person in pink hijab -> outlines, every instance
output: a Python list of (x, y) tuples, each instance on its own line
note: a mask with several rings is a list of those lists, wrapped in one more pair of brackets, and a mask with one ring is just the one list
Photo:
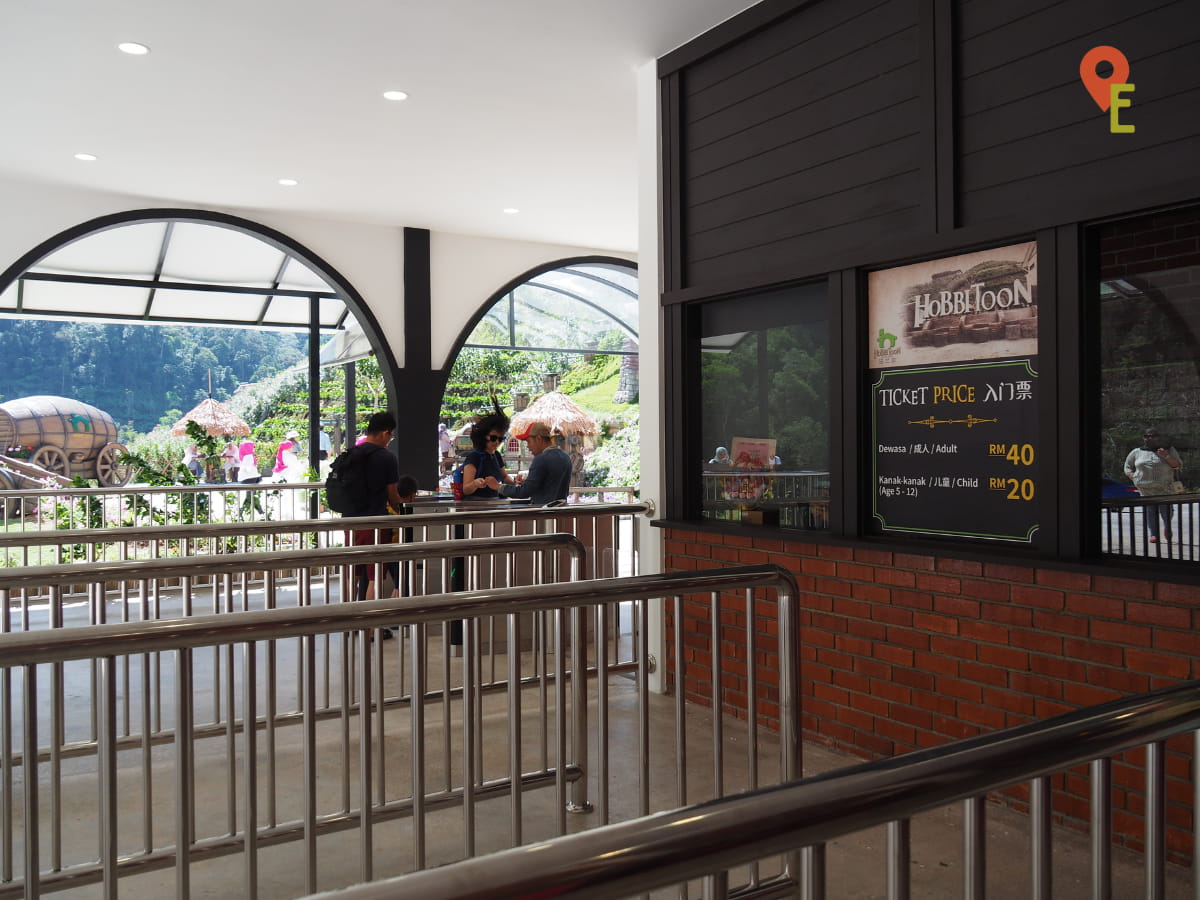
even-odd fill
[(237, 480), (241, 483), (256, 484), (262, 481), (255, 455), (255, 443), (247, 438), (241, 442), (238, 448), (238, 459)]

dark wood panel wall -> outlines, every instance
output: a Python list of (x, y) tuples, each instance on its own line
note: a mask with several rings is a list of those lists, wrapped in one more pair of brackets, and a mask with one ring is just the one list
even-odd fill
[[(1200, 154), (1200, 8), (1191, 0), (1140, 3), (1088, 2), (997, 4), (978, 0), (960, 6), (958, 51), (961, 76), (958, 86), (961, 207), (964, 225), (1021, 213), (1048, 223), (1077, 209), (1079, 219), (1091, 216), (1091, 197), (1142, 183), (1159, 185), (1196, 170)], [(1108, 116), (1085, 94), (1079, 75), (1079, 61), (1092, 47), (1113, 44), (1129, 59), (1132, 107), (1122, 111), (1121, 120), (1136, 126), (1134, 134), (1111, 134)]]
[[(825, 272), (935, 255), (1200, 196), (1200, 20), (1194, 0), (1155, 0), (1134, 6), (1115, 0), (1011, 0), (768, 0), (660, 61), (664, 97), (666, 302), (678, 302)], [(1135, 90), (1121, 120), (1136, 125), (1135, 134), (1111, 134), (1108, 115), (1091, 100), (1079, 78), (1079, 62), (1090, 47), (1112, 43), (1128, 57)]]
[(782, 255), (810, 254), (875, 239), (893, 230), (917, 227), (922, 202), (920, 145), (919, 44), (915, 0), (853, 0), (816, 5), (744, 40), (734, 48), (689, 66), (682, 78), (682, 194), (685, 278), (689, 284), (769, 266)]

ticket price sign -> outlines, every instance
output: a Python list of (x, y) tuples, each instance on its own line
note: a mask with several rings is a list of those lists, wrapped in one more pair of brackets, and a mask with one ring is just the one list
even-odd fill
[(875, 370), (877, 380), (872, 389), (873, 521), (878, 532), (902, 532), (1031, 543), (1037, 528), (1037, 377), (1034, 358), (955, 365)]

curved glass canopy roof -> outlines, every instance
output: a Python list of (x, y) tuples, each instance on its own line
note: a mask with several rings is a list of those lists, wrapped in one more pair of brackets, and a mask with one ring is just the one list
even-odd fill
[(0, 295), (0, 315), (83, 318), (163, 324), (234, 325), (293, 330), (310, 328), (310, 298), (317, 298), (319, 328), (329, 331), (344, 328), (351, 315), (345, 303), (325, 280), (293, 255), (255, 235), (217, 224), (167, 219), (122, 225), (87, 234), (56, 249), (33, 265)]
[[(317, 329), (333, 337), (321, 348), (320, 365), (335, 365), (370, 356), (373, 350), (344, 300), (326, 280), (295, 256), (260, 236), (217, 223), (179, 219), (162, 219), (118, 225), (84, 235), (48, 253), (0, 294), (0, 317), (66, 318), (153, 324), (184, 324), (253, 327), (284, 330), (309, 330), (313, 298), (317, 308)], [(637, 273), (633, 265), (598, 262), (572, 265), (545, 271), (512, 289), (491, 307), (473, 330), (465, 346), (517, 350), (632, 354), (637, 352)]]
[(498, 300), (477, 324), (465, 343), (465, 347), (542, 351), (636, 354), (638, 345), (637, 320), (637, 270), (630, 264), (587, 263), (570, 265), (544, 272), (518, 285)]

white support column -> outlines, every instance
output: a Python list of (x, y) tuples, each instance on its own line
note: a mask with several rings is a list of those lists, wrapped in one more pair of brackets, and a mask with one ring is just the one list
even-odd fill
[[(641, 455), (640, 460), (641, 496), (662, 508), (662, 433), (661, 372), (660, 257), (659, 94), (656, 61), (652, 60), (638, 68), (639, 238), (638, 256), (639, 274), (639, 344), (640, 352), (639, 387)], [(655, 602), (649, 611), (648, 646), (657, 663), (650, 677), (650, 688), (661, 693), (665, 688), (663, 665), (665, 658), (664, 608), (662, 602)], [(643, 527), (639, 544), (641, 574), (654, 574), (662, 571), (662, 529)]]

